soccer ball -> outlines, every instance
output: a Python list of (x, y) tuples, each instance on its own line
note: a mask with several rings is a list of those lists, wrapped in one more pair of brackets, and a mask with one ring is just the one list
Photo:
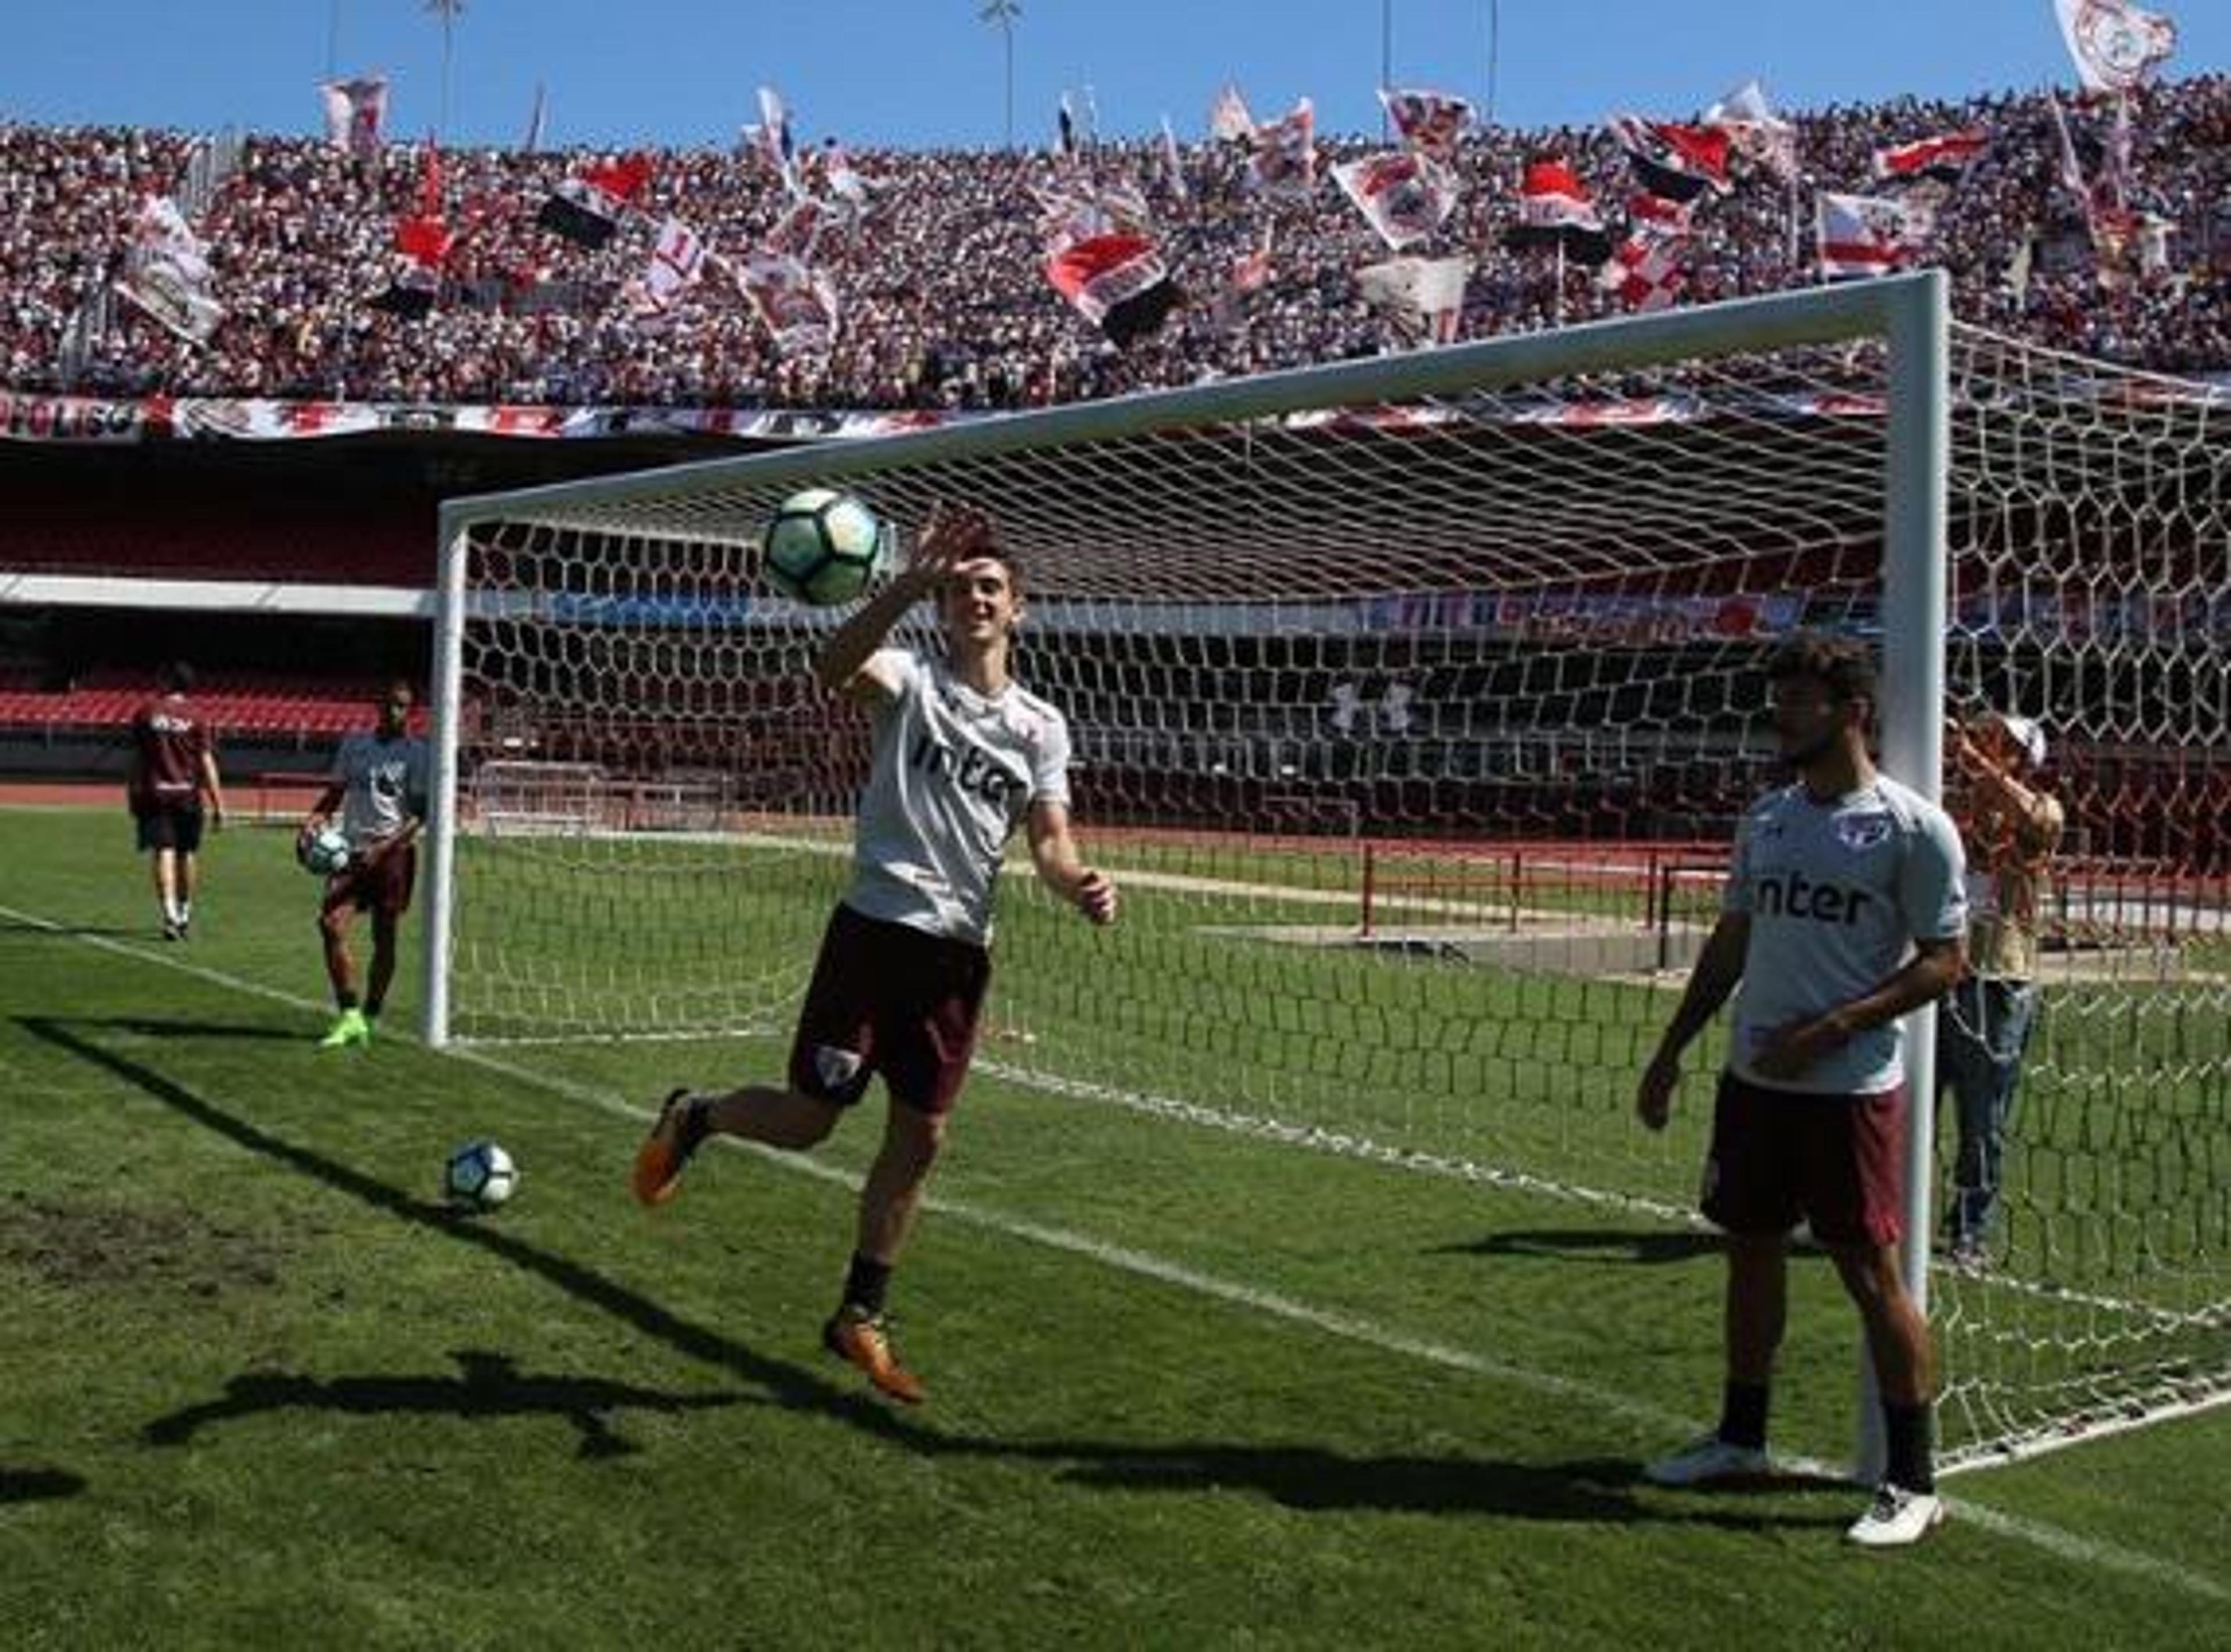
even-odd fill
[(482, 1210), (492, 1209), (508, 1201), (517, 1190), (519, 1170), (508, 1152), (493, 1140), (476, 1140), (456, 1149), (448, 1158), (443, 1177), (444, 1191), (450, 1202)]
[(763, 540), (766, 570), (770, 581), (783, 595), (812, 606), (828, 606), (858, 598), (883, 564), (884, 541), (882, 525), (874, 513), (857, 497), (826, 488), (812, 488), (793, 494), (783, 502), (767, 525)]
[(305, 868), (318, 876), (329, 876), (340, 871), (348, 864), (351, 852), (346, 839), (339, 829), (328, 825), (316, 833), (301, 836), (297, 842), (297, 859)]

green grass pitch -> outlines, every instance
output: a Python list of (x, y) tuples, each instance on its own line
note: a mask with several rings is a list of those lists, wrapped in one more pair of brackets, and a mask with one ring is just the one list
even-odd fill
[[(651, 1100), (668, 1084), (767, 1074), (780, 1055), (769, 1040), (539, 1046), (442, 1055), (415, 1044), (416, 956), (373, 1049), (327, 1055), (311, 884), (278, 830), (236, 829), (212, 842), (195, 939), (165, 946), (120, 814), (0, 813), (0, 1622), (23, 1647), (1407, 1646), (2209, 1646), (2231, 1608), (2231, 1416), (2221, 1410), (1952, 1481), (1953, 1521), (1917, 1552), (1867, 1558), (1837, 1540), (1860, 1500), (1849, 1486), (1803, 1479), (1732, 1494), (1665, 1493), (1639, 1482), (1638, 1463), (1709, 1422), (1717, 1397), (1718, 1264), (1692, 1229), (1611, 1208), (1400, 1171), (979, 1078), (894, 1295), (902, 1345), (933, 1390), (918, 1412), (885, 1407), (816, 1342), (849, 1247), (854, 1183), (876, 1133), (863, 1117), (807, 1161), (713, 1151), (660, 1213), (633, 1206), (624, 1178)], [(1853, 1434), (1853, 1328), (1823, 1262), (1801, 1259), (1775, 1425), (1785, 1448), (1832, 1460)], [(493, 1217), (456, 1216), (436, 1196), (448, 1149), (484, 1134), (510, 1147), (524, 1171), (519, 1198)]]

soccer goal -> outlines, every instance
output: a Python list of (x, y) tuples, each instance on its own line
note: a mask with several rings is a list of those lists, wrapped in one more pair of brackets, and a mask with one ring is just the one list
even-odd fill
[[(2191, 387), (2066, 360), (1949, 324), (1943, 277), (1927, 274), (452, 503), (444, 512), (427, 1016), (435, 1042), (786, 1035), (830, 902), (843, 887), (866, 730), (812, 686), (807, 663), (839, 616), (773, 598), (759, 576), (758, 527), (791, 491), (824, 485), (859, 494), (907, 539), (940, 497), (984, 505), (1021, 561), (1029, 604), (1015, 667), (1071, 719), (1080, 833), (1128, 891), (1122, 925), (1089, 932), (1011, 873), (982, 1073), (1153, 1120), (1686, 1218), (1701, 1154), (1704, 1081), (1664, 1137), (1633, 1124), (1633, 1087), (1711, 915), (1735, 818), (1780, 772), (1760, 722), (1764, 655), (1801, 626), (1879, 642), (1885, 766), (1934, 796), (1945, 711), (1976, 699), (2032, 713), (2049, 726), (2073, 826), (2047, 1010), (2010, 1152), (2008, 1242), (1992, 1275), (1948, 1281), (1915, 1246), (1909, 1277), (1937, 1295), (1948, 1359), (1947, 1453), (1972, 1461), (2221, 1393), (2231, 1378), (2225, 877), (2223, 410)], [(602, 796), (654, 796), (675, 775), (723, 777), (720, 803), (698, 829), (657, 829), (606, 805), (557, 830), (512, 831), (481, 812), (482, 771), (527, 751), (544, 773), (595, 772)], [(1922, 1112), (1912, 1147), (1916, 1234), (1945, 1171)], [(1916, 1022), (1916, 1073), (1931, 1061), (1927, 1016)]]

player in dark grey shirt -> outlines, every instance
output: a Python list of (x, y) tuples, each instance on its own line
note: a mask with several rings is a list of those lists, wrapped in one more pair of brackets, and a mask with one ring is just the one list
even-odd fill
[[(785, 1087), (752, 1086), (723, 1094), (672, 1093), (634, 1163), (632, 1191), (646, 1205), (664, 1204), (694, 1151), (709, 1134), (728, 1133), (792, 1150), (818, 1144), (880, 1073), (889, 1098), (883, 1143), (862, 1191), (854, 1252), (839, 1307), (823, 1329), (825, 1346), (863, 1371), (879, 1391), (906, 1404), (921, 1401), (922, 1385), (896, 1358), (882, 1313), (888, 1282), (917, 1211), (969, 1063), (989, 975), (993, 893), (1006, 843), (1021, 828), (1039, 881), (1095, 925), (1113, 922), (1118, 901), (1114, 883), (1082, 862), (1069, 829), (1068, 729), (1059, 712), (1016, 683), (1007, 671), (1012, 634), (1025, 605), (1018, 571), (979, 513), (939, 507), (925, 525), (911, 563), (833, 634), (815, 666), (819, 681), (866, 706), (874, 720), (874, 754), (857, 824), (852, 882), (831, 921), (799, 1018)], [(883, 647), (887, 635), (917, 600), (935, 594), (945, 642), (937, 656)]]

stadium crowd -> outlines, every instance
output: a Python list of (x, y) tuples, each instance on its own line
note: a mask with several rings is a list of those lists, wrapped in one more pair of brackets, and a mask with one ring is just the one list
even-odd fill
[[(842, 327), (825, 353), (784, 352), (728, 281), (703, 281), (666, 313), (645, 318), (622, 300), (666, 214), (680, 215), (715, 252), (736, 256), (766, 236), (786, 204), (780, 181), (759, 152), (659, 152), (637, 215), (603, 248), (587, 251), (538, 227), (537, 207), (582, 155), (469, 150), (441, 158), (447, 221), (458, 237), (436, 308), (414, 319), (372, 306), (399, 269), (394, 229), (418, 203), (424, 165), (417, 147), (394, 145), (367, 162), (309, 139), (252, 137), (197, 218), (224, 318), (204, 345), (174, 336), (119, 302), (105, 326), (72, 331), (72, 318), (119, 268), (143, 197), (178, 190), (194, 140), (174, 132), (0, 126), (0, 389), (112, 396), (251, 396), (323, 400), (824, 408), (986, 408), (1036, 404), (1374, 352), (1393, 342), (1390, 321), (1362, 302), (1355, 272), (1387, 253), (1326, 171), (1377, 141), (1321, 140), (1316, 189), (1295, 200), (1255, 191), (1237, 145), (1187, 147), (1181, 197), (1164, 176), (1160, 143), (1100, 146), (1090, 158), (1103, 177), (1128, 173), (1145, 187), (1171, 271), (1190, 300), (1156, 335), (1117, 352), (1049, 287), (1033, 184), (1053, 175), (1044, 153), (853, 152), (850, 161), (870, 186), (868, 210), (816, 249), (842, 298)], [(2158, 85), (2135, 101), (2134, 206), (2174, 225), (2158, 260), (2111, 292), (2096, 281), (2077, 203), (2064, 185), (2052, 111), (2043, 94), (1835, 107), (1794, 116), (1803, 178), (1789, 186), (1757, 176), (1696, 213), (1688, 299), (1701, 301), (1813, 282), (1812, 190), (1866, 191), (1876, 147), (1970, 126), (1987, 130), (1992, 145), (1941, 206), (1932, 255), (1952, 272), (1961, 319), (2091, 356), (2177, 372), (2231, 371), (2231, 78), (2215, 75)], [(1428, 251), (1465, 251), (1474, 258), (1460, 336), (1533, 329), (1619, 309), (1589, 268), (1568, 268), (1558, 291), (1554, 258), (1503, 247), (1524, 163), (1544, 152), (1568, 158), (1614, 223), (1632, 188), (1626, 157), (1604, 128), (1471, 133), (1458, 152), (1464, 199)], [(1268, 238), (1272, 271), (1264, 287), (1242, 298), (1229, 292), (1233, 262)], [(2096, 159), (2109, 117), (2089, 109), (2071, 117)]]

